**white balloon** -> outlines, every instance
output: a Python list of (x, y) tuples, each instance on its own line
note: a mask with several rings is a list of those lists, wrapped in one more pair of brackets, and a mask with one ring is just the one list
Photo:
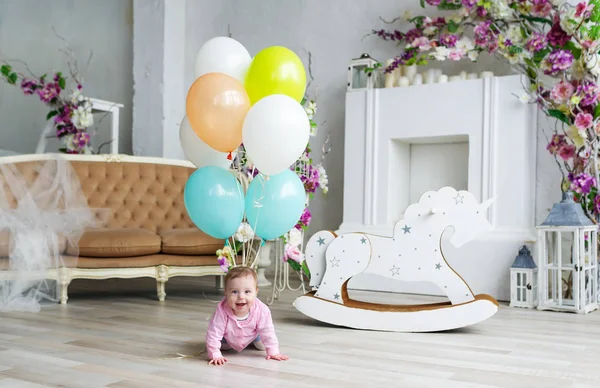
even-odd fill
[(243, 83), (248, 69), (251, 62), (251, 56), (245, 47), (237, 41), (228, 37), (216, 37), (206, 42), (196, 54), (194, 72), (196, 79), (205, 74), (212, 72), (219, 72), (229, 75)]
[[(180, 126), (180, 131), (179, 135), (180, 139), (180, 143), (186, 158), (198, 168), (210, 165), (218, 166), (227, 169), (231, 166), (232, 161), (227, 159), (227, 153), (221, 152), (214, 149), (201, 140), (194, 132), (186, 116), (185, 116)], [(232, 159), (236, 156), (232, 153)]]
[(282, 172), (296, 162), (305, 150), (309, 140), (310, 132), (310, 122), (304, 109), (296, 100), (286, 95), (276, 94), (263, 97), (251, 107), (245, 118), (242, 131), (243, 144), (249, 157), (260, 172), (267, 175), (274, 175)]

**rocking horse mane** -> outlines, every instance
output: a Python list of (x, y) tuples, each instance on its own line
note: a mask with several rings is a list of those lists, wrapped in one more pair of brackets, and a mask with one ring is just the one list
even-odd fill
[(449, 210), (456, 209), (456, 205), (460, 204), (460, 210), (465, 210), (469, 208), (473, 209), (481, 204), (471, 192), (461, 190), (457, 190), (451, 187), (444, 187), (436, 191), (428, 191), (422, 194), (418, 202), (409, 205), (404, 213), (403, 219), (398, 220), (394, 227), (395, 230), (403, 227), (406, 222), (412, 222), (423, 215), (428, 215), (435, 211), (442, 212)]

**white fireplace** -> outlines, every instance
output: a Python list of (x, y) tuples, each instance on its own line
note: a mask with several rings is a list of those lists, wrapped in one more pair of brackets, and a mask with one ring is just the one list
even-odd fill
[[(393, 225), (401, 218), (407, 206), (417, 201), (423, 192), (447, 186), (468, 190), (482, 201), (495, 196), (496, 200), (488, 212), (489, 221), (496, 227), (494, 231), (458, 249), (445, 240), (442, 246), (447, 260), (477, 293), (487, 293), (501, 300), (509, 300), (509, 268), (521, 244), (535, 241), (536, 106), (522, 104), (517, 97), (523, 90), (520, 76), (516, 75), (417, 86), (349, 91), (346, 96), (344, 195), (343, 222), (337, 233), (358, 231), (391, 236)], [(350, 281), (350, 288), (438, 295), (444, 294), (432, 284), (404, 283), (361, 275)]]

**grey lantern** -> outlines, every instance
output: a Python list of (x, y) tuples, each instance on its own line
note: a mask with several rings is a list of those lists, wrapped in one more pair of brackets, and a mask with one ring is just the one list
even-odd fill
[(597, 261), (598, 225), (594, 224), (585, 214), (580, 204), (574, 201), (572, 192), (563, 193), (563, 201), (555, 204), (545, 221), (538, 228), (537, 258), (538, 272), (538, 310), (568, 311), (586, 314), (598, 308), (597, 291), (597, 273), (598, 265)]
[(530, 253), (529, 249), (523, 244), (510, 269), (511, 275), (510, 283), (511, 289), (511, 294), (510, 307), (536, 308), (537, 303), (538, 294), (537, 285), (537, 267), (533, 258)]

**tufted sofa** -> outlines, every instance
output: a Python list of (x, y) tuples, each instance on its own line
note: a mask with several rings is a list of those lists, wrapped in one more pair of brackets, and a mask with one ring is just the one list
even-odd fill
[[(88, 206), (95, 209), (104, 209), (105, 216), (101, 227), (88, 228), (75, 246), (64, 239), (59, 242), (59, 249), (63, 256), (64, 265), (56, 269), (48, 269), (47, 278), (58, 280), (60, 303), (66, 304), (68, 298), (67, 289), (72, 279), (97, 279), (151, 277), (157, 279), (157, 298), (163, 302), (166, 296), (165, 284), (171, 277), (215, 275), (221, 280), (223, 273), (218, 265), (215, 254), (216, 250), (223, 247), (225, 241), (215, 239), (205, 234), (193, 225), (187, 214), (183, 200), (183, 191), (188, 177), (196, 168), (187, 161), (120, 155), (60, 155), (62, 159), (68, 160), (80, 184)], [(26, 180), (33, 181), (40, 163), (44, 163), (57, 155), (45, 154), (0, 157), (0, 162), (13, 165)], [(0, 233), (0, 270), (9, 271), (8, 260), (11, 236), (9, 231), (3, 229)]]

